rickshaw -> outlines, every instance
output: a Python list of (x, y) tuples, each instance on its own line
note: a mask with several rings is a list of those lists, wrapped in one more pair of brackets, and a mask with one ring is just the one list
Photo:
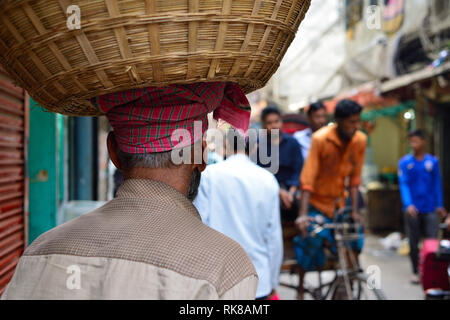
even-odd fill
[[(332, 229), (336, 243), (336, 254), (333, 254), (329, 247), (325, 246), (326, 260), (325, 266), (313, 271), (318, 273), (318, 285), (312, 285), (304, 281), (304, 293), (309, 295), (312, 299), (319, 300), (361, 300), (365, 299), (372, 300), (385, 300), (386, 296), (382, 290), (376, 276), (367, 274), (364, 272), (359, 263), (358, 253), (351, 245), (352, 241), (360, 240), (361, 234), (357, 231), (360, 227), (360, 223), (354, 223), (349, 217), (350, 207), (346, 207), (341, 211), (336, 211), (335, 215), (332, 223), (326, 223), (317, 219), (311, 223), (309, 234), (312, 237), (320, 236), (320, 232), (325, 229)], [(283, 222), (284, 259), (281, 270), (281, 274), (297, 275), (300, 268), (295, 257), (294, 244), (294, 239), (299, 233), (295, 226), (294, 222)], [(298, 283), (282, 280), (279, 285), (297, 290), (298, 288)], [(334, 273), (332, 280), (323, 282), (323, 272), (330, 271)], [(306, 270), (307, 274), (311, 272)]]

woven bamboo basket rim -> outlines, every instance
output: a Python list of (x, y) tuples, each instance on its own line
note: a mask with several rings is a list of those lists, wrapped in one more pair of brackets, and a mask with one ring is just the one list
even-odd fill
[[(72, 3), (68, 0), (2, 0), (0, 4), (0, 62), (17, 83), (28, 91), (31, 97), (50, 111), (70, 115), (102, 115), (90, 102), (91, 98), (105, 94), (135, 88), (204, 82), (226, 81), (238, 83), (246, 94), (263, 87), (277, 69), (310, 5), (310, 0), (259, 0), (249, 1), (227, 0), (195, 0), (162, 2), (154, 0), (80, 0), (76, 1), (82, 11), (82, 29), (68, 31), (65, 8)], [(48, 4), (48, 9), (42, 10), (43, 3)]]

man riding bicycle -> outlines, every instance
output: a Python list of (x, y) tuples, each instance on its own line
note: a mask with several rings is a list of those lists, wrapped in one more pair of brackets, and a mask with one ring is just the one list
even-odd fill
[(303, 279), (306, 271), (323, 267), (325, 257), (323, 243), (324, 239), (332, 245), (334, 241), (332, 230), (324, 230), (319, 238), (313, 240), (308, 234), (308, 229), (311, 219), (319, 216), (327, 222), (331, 222), (336, 209), (342, 208), (345, 204), (347, 196), (346, 188), (349, 187), (352, 207), (351, 216), (356, 223), (360, 220), (358, 209), (358, 188), (361, 182), (361, 173), (364, 160), (367, 141), (366, 135), (359, 131), (362, 107), (354, 101), (348, 100), (342, 100), (337, 104), (334, 115), (336, 124), (322, 128), (313, 134), (310, 152), (303, 168), (300, 179), (302, 193), (299, 213), (295, 223), (303, 235), (296, 238), (295, 242), (297, 260), (301, 268), (297, 299), (303, 299)]

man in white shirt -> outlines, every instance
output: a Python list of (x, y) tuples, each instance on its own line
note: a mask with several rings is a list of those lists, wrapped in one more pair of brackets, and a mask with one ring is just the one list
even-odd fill
[(258, 166), (246, 155), (245, 138), (234, 130), (229, 130), (226, 137), (226, 160), (219, 163), (208, 166), (202, 175), (198, 195), (194, 203), (205, 224), (231, 238), (240, 244), (249, 256), (254, 265), (258, 275), (258, 283), (256, 295), (256, 299), (266, 299), (273, 296), (279, 283), (279, 278), (283, 255), (283, 248), (279, 196), (279, 187), (276, 179), (270, 172)]
[(306, 161), (309, 151), (311, 144), (312, 134), (327, 124), (327, 114), (325, 106), (320, 102), (315, 103), (311, 104), (307, 112), (308, 120), (310, 127), (306, 129), (297, 132), (293, 135), (301, 146), (302, 155), (305, 162)]

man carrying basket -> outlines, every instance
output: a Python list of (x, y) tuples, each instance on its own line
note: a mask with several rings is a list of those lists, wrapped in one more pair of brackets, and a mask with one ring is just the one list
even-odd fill
[(25, 2), (0, 1), (0, 62), (21, 87), (27, 90), (32, 98), (48, 110), (68, 115), (85, 116), (106, 115), (113, 129), (106, 140), (110, 157), (125, 179), (115, 198), (102, 207), (44, 233), (26, 249), (1, 299), (254, 299), (257, 285), (257, 275), (250, 259), (238, 243), (204, 225), (193, 203), (206, 162), (202, 155), (207, 146), (202, 138), (208, 126), (207, 115), (211, 113), (245, 132), (249, 125), (250, 107), (245, 94), (264, 86), (276, 70), (309, 7), (310, 0), (255, 1), (244, 5), (237, 1), (137, 1), (131, 6), (129, 1), (107, 0), (78, 0), (74, 6), (67, 0), (37, 0)]
[[(192, 203), (199, 187), (200, 173), (206, 166), (204, 159), (199, 163), (175, 165), (172, 160), (174, 143), (172, 133), (179, 127), (185, 128), (191, 137), (179, 151), (186, 153), (192, 150), (190, 159), (194, 160), (195, 146), (203, 151), (207, 146), (201, 139), (195, 140), (194, 121), (207, 122), (207, 112), (231, 104), (246, 104), (245, 96), (236, 85), (221, 83), (205, 83), (190, 85), (173, 85), (163, 88), (147, 88), (99, 97), (94, 103), (104, 110), (114, 130), (109, 134), (107, 143), (110, 157), (116, 166), (124, 173), (125, 181), (119, 189), (117, 197), (100, 208), (55, 228), (42, 235), (29, 246), (20, 261), (13, 277), (2, 298), (7, 299), (254, 299), (257, 285), (257, 274), (250, 259), (238, 243), (206, 226)], [(71, 279), (70, 266), (75, 266), (80, 277)], [(146, 106), (151, 97), (152, 113)]]

